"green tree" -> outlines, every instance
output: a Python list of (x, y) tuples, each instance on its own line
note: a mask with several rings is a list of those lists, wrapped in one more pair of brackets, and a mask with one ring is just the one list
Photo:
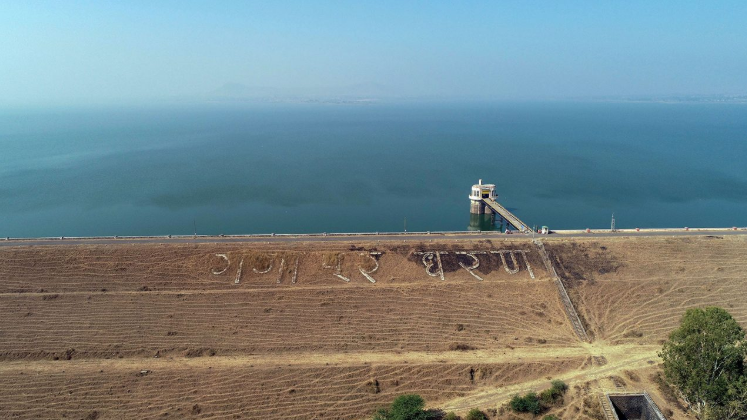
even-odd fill
[(679, 390), (681, 396), (688, 404), (693, 412), (700, 418), (714, 418), (712, 413), (719, 412), (725, 407), (731, 406), (740, 391), (739, 387), (744, 375), (744, 360), (747, 353), (747, 346), (744, 342), (745, 332), (727, 311), (716, 307), (709, 307), (704, 309), (688, 309), (684, 315), (679, 328), (672, 332), (659, 355), (663, 360), (664, 373), (667, 380)]
[(709, 420), (742, 420), (747, 419), (747, 376), (743, 375), (739, 380), (731, 384), (727, 396), (728, 401), (723, 405), (710, 405), (705, 408), (703, 418)]
[(726, 406), (726, 418), (733, 419), (747, 419), (747, 372), (741, 376), (740, 380), (732, 384), (728, 392), (729, 397), (729, 401)]

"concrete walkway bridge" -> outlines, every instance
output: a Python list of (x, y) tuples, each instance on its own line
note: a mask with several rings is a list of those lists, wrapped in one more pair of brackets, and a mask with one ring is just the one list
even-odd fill
[(503, 206), (496, 201), (490, 198), (483, 198), (482, 202), (494, 212), (500, 216), (512, 226), (516, 229), (522, 232), (530, 232), (531, 228)]
[(483, 184), (481, 178), (478, 184), (473, 185), (469, 198), (471, 202), (470, 212), (473, 214), (484, 214), (491, 212), (496, 214), (517, 230), (524, 233), (531, 232), (529, 225), (522, 221), (507, 209), (496, 201), (497, 197), (495, 189), (495, 184)]

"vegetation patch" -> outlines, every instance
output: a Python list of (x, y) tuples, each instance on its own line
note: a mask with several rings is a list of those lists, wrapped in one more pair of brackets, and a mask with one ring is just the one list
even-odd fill
[(535, 392), (530, 392), (522, 396), (517, 395), (513, 397), (509, 403), (510, 408), (514, 411), (520, 413), (531, 413), (536, 415), (556, 405), (561, 405), (563, 402), (563, 397), (568, 388), (564, 382), (559, 380), (555, 380), (551, 382), (551, 387), (543, 391), (539, 394)]
[(485, 413), (484, 413), (480, 410), (476, 408), (474, 408), (470, 410), (465, 418), (465, 420), (488, 420), (488, 418)]
[(468, 344), (462, 343), (451, 343), (448, 349), (451, 351), (466, 351), (475, 350), (478, 349), (474, 346)]
[(708, 307), (703, 309), (697, 308), (687, 310), (681, 321), (680, 327), (672, 332), (659, 355), (663, 360), (664, 377), (678, 392), (695, 416), (704, 420), (734, 420), (747, 418), (747, 370), (744, 365), (747, 352), (745, 344), (745, 332), (728, 312), (718, 307)]
[(428, 410), (424, 410), (425, 402), (421, 396), (416, 394), (405, 394), (396, 398), (388, 408), (381, 408), (374, 413), (372, 420), (435, 420), (441, 417), (441, 413)]

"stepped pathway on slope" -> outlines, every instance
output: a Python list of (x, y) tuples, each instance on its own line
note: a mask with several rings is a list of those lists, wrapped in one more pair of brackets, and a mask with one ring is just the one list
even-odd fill
[(618, 418), (611, 406), (609, 399), (604, 392), (599, 394), (600, 403), (604, 413), (606, 420), (618, 420)]
[(581, 341), (590, 342), (589, 338), (573, 304), (562, 282), (552, 264), (543, 243), (539, 240), (533, 240), (538, 249), (546, 268), (554, 280), (558, 288), (558, 291), (565, 311), (571, 323), (575, 333)]

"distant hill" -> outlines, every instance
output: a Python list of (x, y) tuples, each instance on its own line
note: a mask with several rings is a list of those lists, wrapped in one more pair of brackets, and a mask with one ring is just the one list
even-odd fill
[(664, 103), (747, 103), (747, 95), (731, 94), (697, 95), (694, 94), (690, 95), (683, 94), (681, 95), (634, 95), (624, 96), (604, 97), (599, 99), (603, 101), (620, 102), (641, 102)]
[(207, 93), (207, 96), (211, 98), (233, 98), (238, 99), (261, 98), (277, 97), (279, 93), (276, 89), (270, 87), (248, 86), (238, 83), (227, 83), (212, 91)]
[(397, 98), (395, 90), (387, 86), (376, 83), (362, 83), (351, 85), (320, 88), (300, 88), (296, 89), (261, 86), (249, 86), (239, 83), (226, 83), (218, 88), (199, 96), (200, 100), (213, 101), (285, 102), (334, 103), (367, 103), (385, 99), (392, 99)]

